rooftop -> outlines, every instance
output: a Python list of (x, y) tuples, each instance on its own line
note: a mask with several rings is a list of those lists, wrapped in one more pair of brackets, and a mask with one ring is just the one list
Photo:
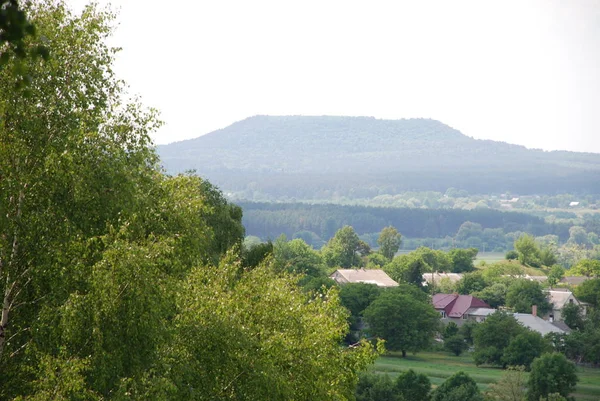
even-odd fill
[(463, 316), (470, 308), (490, 308), (490, 306), (483, 301), (475, 297), (469, 295), (449, 294), (435, 294), (432, 299), (433, 307), (438, 310), (443, 309), (448, 317), (458, 318)]
[(523, 325), (531, 330), (538, 332), (543, 335), (545, 335), (552, 332), (557, 333), (567, 333), (567, 331), (560, 328), (550, 322), (543, 319), (538, 316), (534, 316), (531, 314), (518, 313), (514, 313), (513, 315), (517, 321)]
[(391, 287), (398, 286), (398, 283), (391, 279), (383, 270), (379, 269), (339, 269), (330, 275), (330, 277), (340, 284), (351, 283), (363, 283), (374, 284), (381, 287)]

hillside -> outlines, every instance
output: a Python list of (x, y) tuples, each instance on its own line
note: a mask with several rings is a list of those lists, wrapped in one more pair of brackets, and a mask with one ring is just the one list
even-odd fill
[(299, 199), (326, 199), (334, 193), (343, 196), (374, 196), (384, 193), (396, 193), (408, 190), (432, 190), (443, 191), (450, 187), (468, 190), (471, 194), (509, 191), (522, 194), (541, 193), (600, 193), (600, 154), (557, 151), (547, 152), (501, 142), (473, 139), (438, 121), (425, 119), (383, 120), (367, 117), (351, 117), (255, 116), (197, 138), (157, 147), (158, 152), (167, 171), (173, 173), (194, 169), (228, 192), (255, 194), (259, 192), (269, 198), (293, 197)]

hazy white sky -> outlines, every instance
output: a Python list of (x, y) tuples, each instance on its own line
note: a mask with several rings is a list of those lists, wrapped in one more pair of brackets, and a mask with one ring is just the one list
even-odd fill
[[(166, 124), (153, 138), (160, 144), (196, 137), (255, 114), (284, 115), (329, 115), (368, 116), (391, 119), (421, 117), (437, 119), (473, 137), (505, 141), (548, 150), (559, 149), (600, 152), (600, 0), (455, 0), (371, 1), (332, 0), (274, 1), (182, 0), (175, 2), (140, 0), (112, 0), (113, 8), (119, 10), (119, 25), (113, 43), (124, 48), (116, 63), (117, 73), (130, 84), (132, 92), (141, 95), (145, 104), (159, 109)], [(85, 0), (67, 0), (78, 10)]]

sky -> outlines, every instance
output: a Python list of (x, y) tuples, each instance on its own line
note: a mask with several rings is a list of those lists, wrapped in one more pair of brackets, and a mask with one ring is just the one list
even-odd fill
[[(157, 145), (194, 138), (254, 115), (322, 115), (371, 116), (387, 119), (422, 117), (439, 120), (474, 138), (498, 140), (546, 150), (568, 150), (600, 153), (600, 0), (438, 0), (387, 1), (289, 0), (182, 0), (175, 2), (147, 0), (113, 0), (110, 7), (118, 13), (118, 26), (110, 43), (123, 48), (116, 60), (115, 72), (130, 85), (130, 93), (140, 95), (146, 105), (159, 109), (165, 124), (153, 137)], [(87, 2), (83, 0), (66, 0), (77, 11)], [(99, 5), (109, 4), (107, 0), (98, 0)]]

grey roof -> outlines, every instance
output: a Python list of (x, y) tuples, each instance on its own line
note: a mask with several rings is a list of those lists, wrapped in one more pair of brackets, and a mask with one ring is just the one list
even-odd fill
[(398, 286), (398, 283), (393, 280), (381, 269), (339, 269), (330, 275), (330, 277), (340, 284), (351, 283), (363, 283), (374, 284), (381, 287), (389, 287)]
[(531, 330), (538, 332), (543, 335), (547, 334), (551, 332), (558, 333), (566, 333), (566, 331), (554, 325), (548, 321), (544, 320), (538, 316), (534, 316), (530, 314), (518, 313), (514, 313), (513, 315), (517, 321), (523, 325)]
[(562, 283), (570, 284), (571, 285), (579, 285), (590, 278), (583, 276), (565, 276), (559, 281)]
[(549, 302), (553, 304), (554, 309), (558, 310), (562, 309), (571, 296), (578, 305), (579, 303), (573, 295), (572, 291), (564, 290), (548, 290), (547, 295)]
[(555, 322), (551, 322), (551, 324), (560, 329), (566, 332), (566, 333), (570, 333), (572, 331), (570, 327), (568, 327), (566, 323), (562, 321), (553, 321)]
[(490, 308), (469, 308), (471, 309), (467, 310), (466, 314), (473, 316), (488, 316), (496, 312), (496, 309)]
[(454, 283), (458, 281), (462, 278), (462, 274), (456, 273), (452, 273), (437, 272), (433, 273), (423, 273), (423, 278), (426, 283), (431, 284), (432, 280), (438, 283), (443, 279), (447, 279)]

